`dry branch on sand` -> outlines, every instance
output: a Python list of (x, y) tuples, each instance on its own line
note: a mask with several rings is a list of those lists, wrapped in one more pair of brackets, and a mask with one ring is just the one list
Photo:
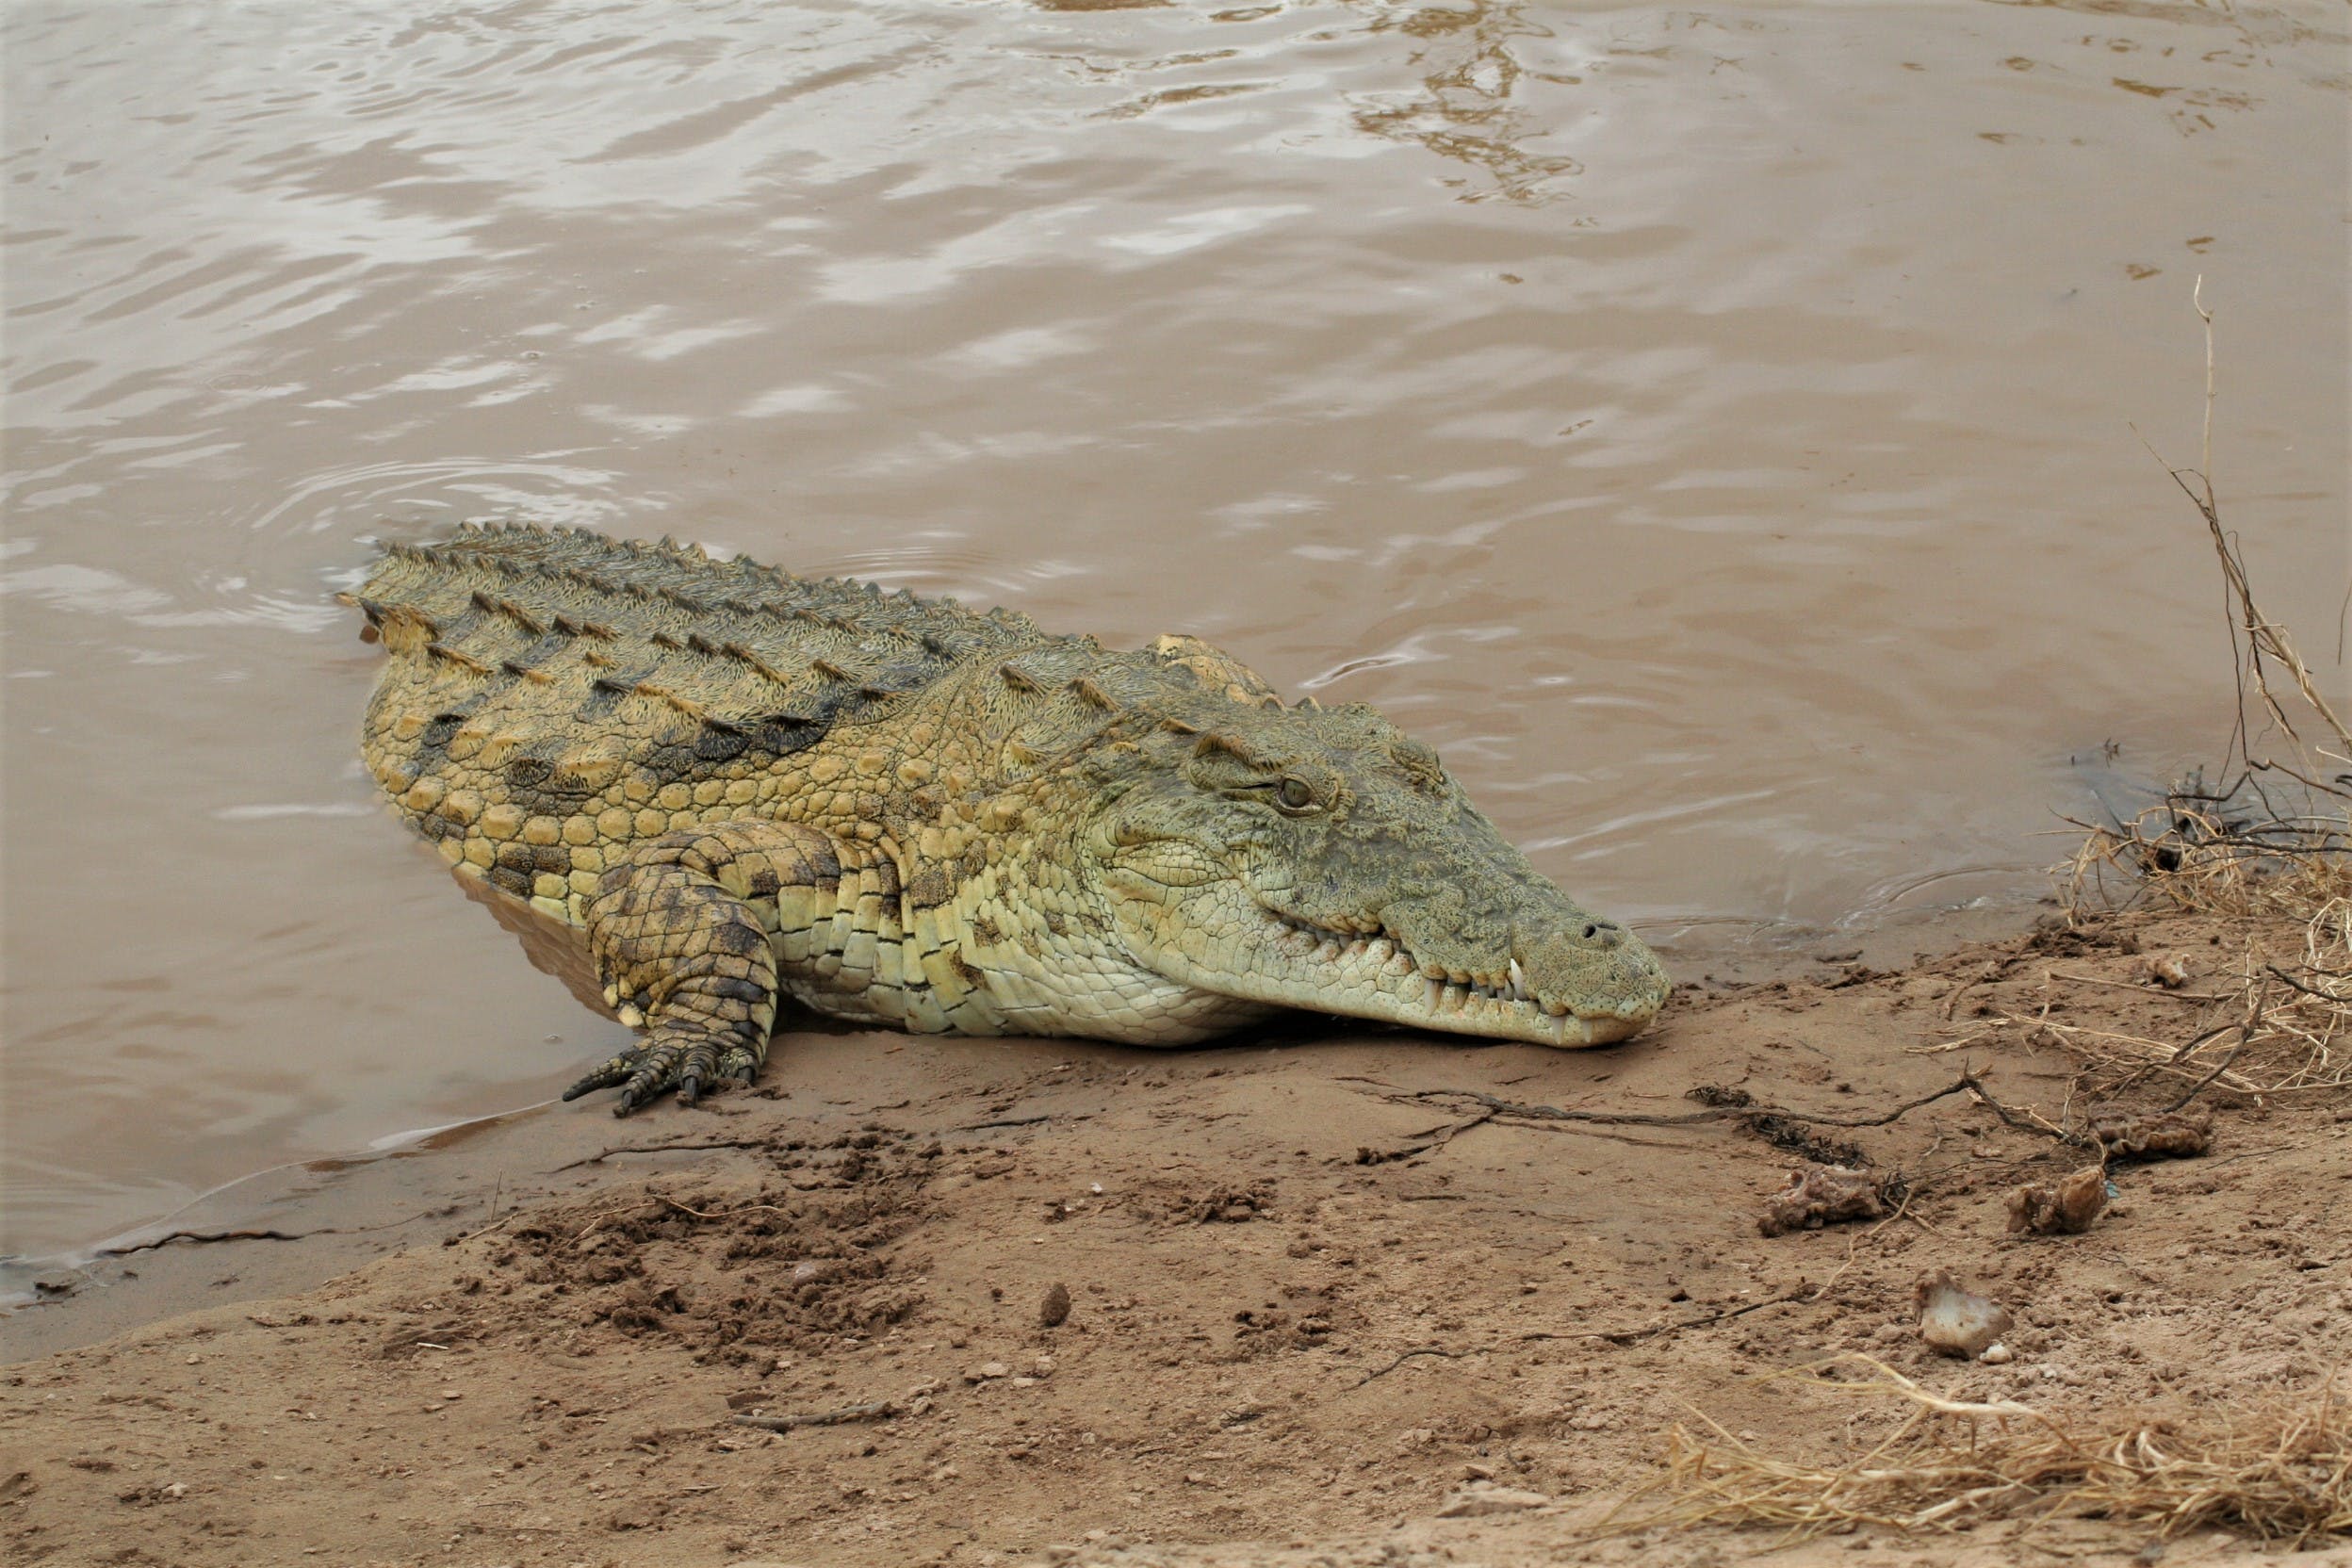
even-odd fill
[[(2069, 1428), (2013, 1400), (1980, 1402), (1939, 1396), (1872, 1358), (1853, 1353), (1788, 1374), (1814, 1389), (1894, 1399), (1910, 1410), (1895, 1432), (1865, 1454), (1844, 1462), (1812, 1462), (1766, 1453), (1704, 1417), (1669, 1436), (1668, 1475), (1606, 1522), (1602, 1533), (1719, 1524), (1777, 1526), (1797, 1541), (1870, 1525), (1904, 1530), (1952, 1530), (2024, 1514), (2139, 1520), (2152, 1524), (2165, 1540), (2205, 1527), (2297, 1546), (2352, 1529), (2352, 1406), (2335, 1381), (2232, 1411), (2169, 1418), (2144, 1416), (2096, 1429)], [(1639, 1504), (1662, 1491), (1670, 1499), (1648, 1510)]]

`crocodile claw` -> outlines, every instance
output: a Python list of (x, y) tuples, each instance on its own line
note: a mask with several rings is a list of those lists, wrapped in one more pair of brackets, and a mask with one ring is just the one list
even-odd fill
[[(566, 1102), (601, 1088), (617, 1086), (622, 1090), (612, 1108), (615, 1117), (626, 1117), (673, 1087), (687, 1088), (680, 1069), (690, 1056), (690, 1047), (675, 1042), (650, 1041), (610, 1059), (565, 1089), (561, 1098)], [(685, 1095), (688, 1103), (693, 1103), (693, 1094)]]
[(638, 1047), (608, 1060), (564, 1090), (560, 1098), (567, 1102), (596, 1090), (626, 1082), (633, 1071), (644, 1049)]
[(626, 1117), (674, 1088), (682, 1103), (693, 1106), (711, 1088), (728, 1083), (751, 1084), (760, 1064), (757, 1053), (739, 1043), (723, 1045), (718, 1039), (671, 1037), (651, 1039), (612, 1057), (565, 1089), (561, 1097), (565, 1102), (599, 1089), (617, 1086), (621, 1092), (613, 1106), (614, 1116)]
[(612, 1107), (614, 1117), (625, 1117), (657, 1098), (664, 1091), (678, 1085), (681, 1066), (688, 1054), (687, 1048), (675, 1043), (650, 1042), (641, 1050), (635, 1070), (621, 1086), (621, 1095)]

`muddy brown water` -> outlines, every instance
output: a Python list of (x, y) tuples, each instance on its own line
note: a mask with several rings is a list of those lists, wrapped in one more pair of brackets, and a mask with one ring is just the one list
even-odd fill
[(376, 659), (330, 600), (384, 539), (492, 515), (693, 537), (792, 566), (999, 602), (1126, 643), (1184, 629), (1231, 646), (1287, 691), (1372, 701), (1429, 741), (1547, 873), (1647, 932), (1690, 972), (1736, 951), (1824, 952), (1973, 906), (2021, 913), (2043, 890), (2056, 819), (2218, 749), (2231, 704), (2215, 574), (2197, 521), (2142, 442), (2196, 463), (2204, 354), (2191, 282), (2219, 313), (2218, 486), (2267, 600), (2342, 686), (2333, 633), (2346, 578), (2346, 45), (2340, 8), (2144, 4), (1642, 8), (1356, 4), (719, 4), (11, 6), (6, 14), (5, 1229), (0, 1250), (55, 1253), (151, 1218), (235, 1176), (542, 1100), (618, 1036), (542, 975), (375, 807), (352, 745)]

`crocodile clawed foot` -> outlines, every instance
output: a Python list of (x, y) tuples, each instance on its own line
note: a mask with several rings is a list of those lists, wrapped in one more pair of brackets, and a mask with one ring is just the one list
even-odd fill
[(615, 1117), (628, 1116), (676, 1086), (682, 1088), (681, 1069), (690, 1056), (690, 1047), (682, 1043), (651, 1041), (612, 1058), (564, 1090), (561, 1098), (566, 1102), (601, 1088), (618, 1086), (622, 1092), (612, 1107)]
[(760, 1057), (751, 1048), (682, 1033), (649, 1040), (610, 1059), (565, 1089), (561, 1098), (567, 1102), (598, 1089), (618, 1086), (622, 1092), (613, 1106), (613, 1115), (626, 1117), (674, 1088), (684, 1104), (693, 1105), (713, 1087), (732, 1082), (749, 1084), (760, 1067)]

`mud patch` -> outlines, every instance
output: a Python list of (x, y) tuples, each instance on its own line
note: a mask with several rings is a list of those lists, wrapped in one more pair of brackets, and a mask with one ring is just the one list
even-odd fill
[(915, 1316), (924, 1295), (890, 1248), (915, 1225), (941, 1149), (868, 1129), (822, 1145), (779, 1144), (766, 1153), (777, 1178), (752, 1184), (689, 1183), (628, 1197), (543, 1209), (511, 1231), (511, 1244), (488, 1261), (506, 1291), (528, 1286), (547, 1310), (540, 1320), (570, 1327), (569, 1348), (594, 1354), (595, 1342), (580, 1332), (599, 1328), (631, 1339), (661, 1339), (726, 1364), (768, 1360), (776, 1350), (814, 1350), (851, 1336), (867, 1337)]

